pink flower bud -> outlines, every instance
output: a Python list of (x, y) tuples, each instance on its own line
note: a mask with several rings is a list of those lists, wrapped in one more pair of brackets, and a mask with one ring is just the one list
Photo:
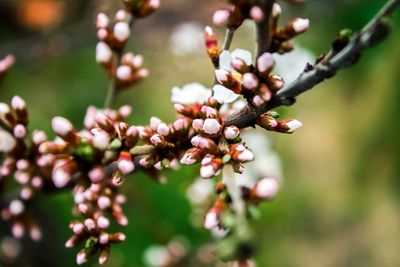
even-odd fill
[(52, 128), (55, 133), (60, 136), (65, 136), (74, 130), (74, 128), (70, 121), (63, 117), (57, 116), (52, 119)]
[(103, 13), (99, 13), (97, 16), (96, 23), (96, 27), (99, 28), (107, 28), (109, 24), (109, 18)]
[(79, 223), (75, 223), (72, 228), (72, 231), (76, 234), (80, 234), (82, 233), (84, 229), (84, 225), (82, 223), (78, 222)]
[(215, 70), (215, 74), (217, 81), (221, 84), (228, 82), (229, 78), (229, 72), (225, 70), (220, 69), (216, 69), (218, 70)]
[(33, 191), (32, 188), (28, 187), (23, 187), (20, 192), (20, 195), (21, 199), (26, 200), (31, 199), (33, 195)]
[(106, 29), (102, 28), (98, 30), (97, 33), (97, 38), (102, 41), (103, 41), (107, 38), (108, 34), (108, 31)]
[(215, 119), (209, 119), (211, 118), (204, 120), (203, 130), (208, 134), (215, 134), (219, 133), (222, 127), (219, 122)]
[(242, 163), (252, 161), (254, 160), (254, 154), (251, 150), (247, 149), (242, 152), (238, 154), (237, 159), (238, 161)]
[(60, 167), (59, 168), (55, 168), (54, 172), (53, 170), (52, 178), (54, 185), (58, 188), (62, 188), (66, 186), (69, 182), (71, 179), (71, 175)]
[(152, 130), (156, 131), (157, 130), (157, 126), (161, 123), (163, 122), (158, 118), (156, 117), (151, 117), (150, 122), (150, 128), (151, 126)]
[(267, 72), (271, 70), (274, 64), (274, 62), (273, 58), (271, 54), (267, 52), (266, 52), (260, 56), (257, 60), (257, 68), (259, 72), (263, 73)]
[(197, 131), (202, 130), (203, 128), (204, 121), (201, 119), (195, 119), (194, 121), (193, 119), (192, 125), (193, 129)]
[(9, 211), (13, 216), (17, 216), (21, 215), (24, 211), (25, 210), (25, 206), (21, 200), (16, 199), (12, 201), (11, 201), (9, 205)]
[(42, 187), (43, 183), (43, 179), (41, 178), (42, 177), (36, 176), (32, 178), (31, 183), (34, 188), (38, 188), (37, 189)]
[(253, 6), (250, 11), (250, 16), (255, 22), (259, 22), (263, 20), (264, 16), (264, 13), (262, 9), (258, 6)]
[(99, 243), (104, 245), (109, 243), (109, 235), (106, 233), (101, 233), (99, 237)]
[(27, 170), (29, 167), (29, 161), (25, 159), (21, 159), (17, 161), (16, 164), (16, 168), (19, 170)]
[(25, 126), (21, 124), (18, 124), (14, 127), (13, 132), (15, 137), (19, 139), (23, 139), (26, 136), (27, 132), (26, 128)]
[(18, 239), (20, 239), (24, 236), (25, 232), (25, 229), (22, 223), (20, 222), (15, 222), (12, 226), (12, 227), (11, 231), (13, 236)]
[(35, 226), (32, 226), (29, 232), (31, 239), (35, 241), (40, 241), (42, 238), (42, 232), (38, 226), (34, 225)]
[(36, 130), (34, 131), (33, 132), (32, 137), (33, 141), (36, 145), (40, 144), (48, 139), (47, 138), (47, 137), (45, 132)]
[(104, 171), (102, 167), (95, 167), (89, 171), (88, 175), (90, 179), (93, 183), (98, 183), (102, 181), (104, 177)]
[(293, 119), (289, 119), (291, 120), (286, 121), (286, 126), (290, 128), (289, 129), (287, 132), (291, 133), (298, 129), (302, 127), (303, 125), (300, 121)]
[(258, 107), (264, 104), (265, 102), (265, 101), (261, 96), (257, 95), (253, 97), (253, 104), (257, 106)]
[(110, 223), (110, 222), (106, 217), (102, 216), (100, 216), (97, 220), (97, 226), (101, 229), (105, 229), (109, 227)]
[(152, 9), (154, 10), (159, 8), (160, 6), (160, 0), (149, 0), (148, 2), (148, 6)]
[(214, 13), (213, 18), (213, 23), (217, 26), (226, 26), (228, 23), (230, 15), (230, 12), (227, 10), (218, 10)]
[(128, 20), (129, 16), (129, 15), (126, 11), (121, 9), (122, 10), (118, 10), (115, 16), (115, 20), (120, 21), (124, 21)]
[(110, 137), (107, 133), (102, 131), (103, 132), (99, 132), (94, 135), (92, 141), (94, 147), (100, 150), (106, 150), (110, 142)]
[(97, 204), (100, 209), (105, 209), (111, 206), (111, 199), (109, 197), (105, 196), (100, 196), (97, 201)]
[(134, 171), (135, 167), (131, 156), (129, 152), (126, 152), (124, 151), (120, 153), (117, 166), (118, 166), (118, 168), (121, 172), (123, 174), (128, 174)]
[(0, 117), (4, 117), (7, 114), (11, 112), (9, 107), (6, 103), (2, 103), (1, 101), (0, 106)]
[(301, 33), (305, 31), (309, 28), (309, 19), (295, 18), (297, 19), (292, 20), (292, 22), (291, 23), (293, 28), (296, 33)]
[(244, 87), (250, 90), (253, 90), (257, 88), (259, 83), (259, 82), (256, 76), (252, 73), (245, 73), (242, 77), (242, 83)]
[(111, 49), (107, 44), (103, 42), (99, 42), (96, 47), (96, 62), (99, 63), (107, 64), (111, 62), (113, 54), (112, 50)]
[(81, 265), (87, 262), (87, 255), (85, 251), (86, 250), (82, 250), (77, 254), (76, 261), (78, 265)]
[(238, 128), (235, 126), (227, 126), (229, 127), (225, 127), (224, 132), (224, 137), (229, 140), (231, 140), (237, 138), (239, 136), (240, 132), (239, 128)]
[(124, 42), (129, 38), (130, 34), (130, 28), (127, 22), (123, 21), (119, 21), (121, 22), (117, 22), (114, 26), (114, 36), (118, 41), (123, 42)]
[(84, 224), (86, 228), (90, 231), (96, 228), (96, 224), (94, 220), (90, 218), (88, 218), (84, 220)]
[(216, 173), (216, 171), (212, 165), (205, 165), (207, 166), (202, 166), (200, 169), (200, 176), (207, 179), (213, 177)]
[(281, 6), (277, 3), (274, 3), (273, 5), (272, 14), (274, 18), (275, 18), (281, 15), (282, 11), (282, 10)]
[(177, 119), (175, 122), (174, 120), (173, 127), (175, 131), (180, 131), (186, 128), (187, 128), (187, 121), (186, 123), (184, 119)]
[(116, 70), (116, 76), (119, 80), (123, 81), (127, 81), (131, 79), (132, 75), (132, 72), (131, 67), (130, 67), (126, 65), (120, 65)]
[(205, 217), (204, 223), (204, 227), (207, 229), (211, 229), (216, 227), (218, 226), (220, 221), (219, 220), (218, 215), (213, 209), (207, 213)]
[(22, 110), (26, 109), (26, 104), (24, 100), (20, 97), (18, 96), (14, 96), (11, 101), (11, 107), (15, 110)]
[(160, 123), (159, 125), (158, 123), (157, 129), (157, 133), (163, 136), (168, 136), (170, 132), (170, 130), (168, 126), (164, 123)]
[(264, 178), (260, 180), (259, 180), (256, 185), (255, 188), (255, 193), (257, 196), (258, 197), (262, 199), (270, 199), (274, 197), (278, 191), (279, 187), (279, 186), (276, 180), (272, 178)]

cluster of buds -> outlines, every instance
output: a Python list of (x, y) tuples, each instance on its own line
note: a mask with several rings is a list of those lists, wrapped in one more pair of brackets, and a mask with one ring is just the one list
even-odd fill
[(86, 262), (89, 257), (99, 252), (99, 263), (104, 264), (107, 260), (109, 256), (111, 244), (121, 242), (125, 240), (125, 235), (122, 233), (108, 233), (107, 230), (110, 225), (110, 220), (107, 216), (109, 213), (115, 221), (120, 225), (125, 226), (129, 223), (122, 211), (121, 204), (125, 203), (125, 197), (117, 192), (118, 186), (109, 179), (98, 183), (92, 183), (90, 187), (86, 188), (80, 185), (75, 186), (73, 191), (74, 195), (75, 209), (75, 213), (83, 217), (83, 221), (73, 221), (70, 225), (73, 234), (64, 246), (71, 248), (85, 242), (85, 247), (78, 252), (76, 260), (78, 264), (82, 264)]
[(242, 94), (248, 101), (252, 105), (259, 107), (263, 105), (271, 99), (284, 85), (284, 81), (280, 76), (271, 73), (274, 66), (274, 61), (271, 53), (266, 52), (257, 58), (256, 66), (248, 65), (242, 58), (234, 58), (231, 63), (232, 70), (220, 69), (215, 70), (216, 78), (219, 84), (231, 90), (237, 94)]
[[(73, 178), (79, 174), (85, 174), (78, 176), (93, 183), (101, 182), (106, 178), (104, 174), (107, 171), (101, 166), (106, 166), (111, 163), (117, 161), (117, 168), (112, 176), (117, 177), (128, 174), (134, 171), (135, 167), (129, 151), (138, 141), (138, 132), (134, 126), (130, 126), (120, 121), (131, 114), (131, 108), (128, 106), (123, 106), (117, 111), (106, 109), (102, 111), (98, 110), (94, 107), (90, 106), (87, 111), (84, 122), (86, 128), (79, 133), (75, 128), (70, 121), (62, 117), (54, 117), (52, 121), (52, 128), (59, 138), (54, 141), (48, 141), (41, 144), (38, 150), (44, 154), (57, 155), (52, 172), (53, 181), (55, 186), (59, 188), (65, 187)], [(114, 181), (120, 180), (115, 178)]]
[(103, 13), (98, 14), (96, 23), (97, 29), (97, 35), (100, 42), (97, 44), (96, 51), (96, 61), (104, 67), (108, 74), (112, 77), (116, 76), (117, 85), (117, 89), (123, 89), (128, 87), (148, 76), (148, 70), (143, 68), (142, 69), (143, 57), (139, 55), (134, 55), (131, 53), (127, 53), (119, 60), (120, 62), (115, 63), (114, 54), (120, 55), (122, 52), (131, 33), (130, 28), (132, 21), (132, 17), (126, 10), (119, 10), (116, 14), (113, 25), (110, 25), (110, 19)]
[(52, 127), (58, 138), (54, 141), (43, 142), (39, 147), (39, 151), (46, 155), (52, 155), (55, 159), (51, 173), (54, 185), (58, 188), (63, 188), (69, 185), (75, 185), (73, 192), (75, 203), (74, 213), (83, 217), (82, 223), (77, 221), (71, 224), (74, 234), (66, 243), (66, 247), (73, 247), (86, 241), (84, 248), (77, 255), (77, 263), (81, 264), (87, 261), (88, 257), (100, 251), (99, 263), (104, 263), (108, 258), (111, 244), (123, 241), (126, 237), (121, 233), (108, 234), (105, 230), (111, 225), (107, 214), (111, 215), (112, 219), (120, 225), (126, 226), (128, 221), (122, 210), (121, 205), (125, 200), (124, 196), (117, 193), (123, 177), (135, 170), (133, 159), (129, 151), (139, 141), (139, 133), (135, 126), (129, 126), (121, 121), (131, 114), (131, 106), (123, 106), (116, 111), (108, 109), (98, 110), (91, 105), (87, 111), (84, 121), (85, 129), (78, 132), (70, 121), (62, 117), (55, 117), (52, 121)]
[(192, 119), (192, 127), (194, 131), (194, 135), (191, 139), (192, 148), (188, 149), (180, 161), (183, 164), (190, 165), (201, 162), (200, 175), (204, 178), (210, 178), (217, 175), (225, 164), (230, 164), (234, 167), (235, 171), (239, 173), (243, 172), (243, 168), (242, 164), (254, 160), (253, 152), (245, 146), (240, 137), (240, 130), (235, 126), (224, 127), (224, 124), (218, 110), (220, 105), (212, 96), (204, 105), (198, 105), (187, 106), (180, 104), (175, 105), (177, 112)]
[(124, 4), (127, 9), (134, 17), (141, 18), (149, 16), (151, 14), (160, 7), (160, 0), (122, 0)]
[(156, 117), (151, 117), (149, 126), (139, 127), (139, 134), (145, 143), (154, 146), (155, 152), (143, 157), (139, 160), (139, 164), (146, 169), (152, 168), (154, 170), (159, 171), (165, 168), (177, 168), (179, 156), (182, 150), (189, 146), (187, 142), (191, 133), (190, 129), (191, 121), (190, 119), (183, 117), (177, 118), (172, 124), (168, 124)]
[[(207, 229), (221, 228), (228, 229), (232, 226), (230, 220), (225, 220), (224, 224), (224, 217), (229, 218), (229, 214), (233, 212), (231, 208), (231, 197), (228, 191), (226, 185), (222, 182), (218, 182), (215, 187), (215, 192), (218, 197), (212, 206), (207, 212), (204, 218), (204, 227)], [(276, 195), (278, 191), (279, 187), (278, 183), (275, 178), (269, 177), (265, 177), (258, 180), (254, 185), (250, 187), (246, 186), (241, 186), (241, 197), (245, 204), (246, 202), (246, 208), (250, 207), (250, 205), (272, 200)]]
[(225, 26), (229, 28), (238, 28), (242, 24), (245, 19), (251, 19), (255, 21), (255, 22), (259, 22), (263, 20), (265, 16), (263, 9), (253, 1), (229, 0), (230, 5), (228, 8), (219, 10), (216, 11), (213, 16), (213, 23), (218, 26)]
[(12, 223), (12, 232), (15, 238), (22, 238), (27, 231), (33, 240), (40, 240), (42, 235), (41, 231), (34, 220), (27, 213), (26, 205), (34, 196), (36, 192), (44, 187), (50, 172), (53, 157), (46, 157), (40, 154), (38, 147), (46, 140), (46, 134), (41, 131), (34, 131), (29, 139), (27, 127), (28, 123), (28, 113), (25, 102), (20, 96), (14, 96), (11, 101), (11, 105), (4, 103), (0, 103), (0, 123), (3, 129), (0, 132), (0, 151), (4, 153), (2, 162), (0, 166), (0, 184), (7, 177), (12, 176), (19, 186), (18, 195), (13, 198), (1, 212), (2, 219)]
[(163, 246), (159, 245), (154, 245), (146, 249), (144, 253), (144, 259), (146, 263), (146, 266), (157, 267), (175, 267), (182, 266), (182, 264), (185, 264), (185, 260), (188, 253), (188, 241), (185, 239), (180, 237), (176, 237)]
[(303, 33), (309, 28), (309, 19), (297, 18), (293, 19), (285, 26), (281, 28), (278, 27), (280, 17), (282, 10), (278, 3), (274, 3), (272, 13), (271, 43), (269, 51), (272, 53), (276, 52), (281, 54), (292, 51), (294, 47), (290, 40)]
[(15, 60), (13, 55), (7, 55), (7, 56), (0, 60), (0, 83), (1, 83), (4, 77), (7, 72), (12, 66), (13, 65)]

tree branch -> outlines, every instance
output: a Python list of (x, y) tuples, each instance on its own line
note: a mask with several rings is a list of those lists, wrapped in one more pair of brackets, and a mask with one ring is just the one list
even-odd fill
[(223, 50), (229, 50), (233, 39), (234, 34), (237, 28), (229, 27), (226, 29), (226, 33), (223, 45)]
[(270, 101), (260, 108), (256, 108), (248, 105), (238, 112), (230, 117), (225, 121), (225, 126), (234, 125), (240, 128), (254, 126), (258, 117), (262, 114), (270, 110), (283, 105), (289, 106), (295, 102), (297, 96), (309, 90), (326, 79), (333, 77), (340, 69), (350, 67), (357, 63), (357, 60), (363, 51), (372, 46), (382, 41), (386, 36), (389, 27), (385, 18), (393, 13), (400, 5), (400, 0), (390, 0), (364, 28), (359, 33), (355, 34), (347, 45), (338, 52), (333, 53), (330, 51), (326, 57), (313, 66), (307, 66), (305, 70), (299, 76), (296, 80), (277, 93)]
[(131, 149), (130, 152), (132, 155), (133, 156), (138, 156), (150, 154), (154, 153), (156, 151), (156, 147), (152, 145), (144, 145), (140, 146), (136, 146)]
[(257, 58), (265, 52), (267, 52), (270, 46), (271, 33), (270, 20), (272, 9), (274, 2), (274, 0), (261, 0), (260, 2), (260, 6), (261, 8), (264, 12), (264, 17), (261, 21), (256, 23), (257, 39), (257, 53), (256, 58)]

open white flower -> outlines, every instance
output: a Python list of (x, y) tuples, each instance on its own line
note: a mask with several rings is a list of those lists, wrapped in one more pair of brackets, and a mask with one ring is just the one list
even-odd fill
[(204, 33), (203, 27), (199, 24), (195, 22), (186, 22), (181, 24), (174, 28), (170, 37), (170, 49), (173, 54), (178, 56), (182, 56), (190, 54), (199, 54), (203, 51), (204, 47)]
[(273, 58), (276, 63), (276, 66), (274, 72), (281, 76), (285, 80), (285, 84), (289, 84), (295, 80), (304, 70), (308, 62), (309, 63), (313, 63), (315, 60), (315, 55), (308, 50), (296, 44), (296, 49), (288, 53), (282, 55), (275, 53), (273, 54)]
[(207, 88), (205, 88), (202, 84), (198, 83), (190, 83), (186, 85), (185, 84), (182, 88), (176, 87), (172, 88), (172, 92), (171, 101), (174, 103), (187, 104), (200, 103), (204, 103), (211, 95), (211, 90)]
[[(246, 50), (242, 49), (236, 49), (231, 52), (224, 50), (220, 55), (219, 65), (220, 69), (229, 71), (230, 72), (236, 72), (232, 68), (231, 64), (233, 60), (237, 58), (241, 59), (248, 65), (252, 64), (252, 56), (250, 52)], [(219, 103), (231, 103), (238, 99), (239, 95), (235, 93), (231, 90), (223, 86), (218, 84), (211, 89), (214, 91), (214, 96)]]

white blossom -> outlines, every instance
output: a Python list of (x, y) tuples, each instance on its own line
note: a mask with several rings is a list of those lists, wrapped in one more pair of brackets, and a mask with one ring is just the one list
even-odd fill
[(313, 63), (315, 60), (315, 56), (309, 50), (305, 49), (298, 45), (297, 44), (295, 49), (291, 52), (281, 55), (276, 53), (272, 54), (276, 64), (274, 72), (280, 75), (284, 80), (285, 84), (289, 84), (293, 82), (304, 70), (308, 62), (309, 63)]
[(188, 104), (199, 103), (204, 103), (211, 95), (211, 90), (198, 83), (190, 83), (185, 85), (181, 88), (177, 87), (172, 88), (172, 94), (171, 101), (174, 103)]
[(186, 22), (181, 24), (174, 28), (170, 37), (170, 49), (173, 54), (179, 56), (190, 54), (198, 54), (203, 52), (204, 48), (204, 36), (203, 27), (197, 23), (193, 22)]

